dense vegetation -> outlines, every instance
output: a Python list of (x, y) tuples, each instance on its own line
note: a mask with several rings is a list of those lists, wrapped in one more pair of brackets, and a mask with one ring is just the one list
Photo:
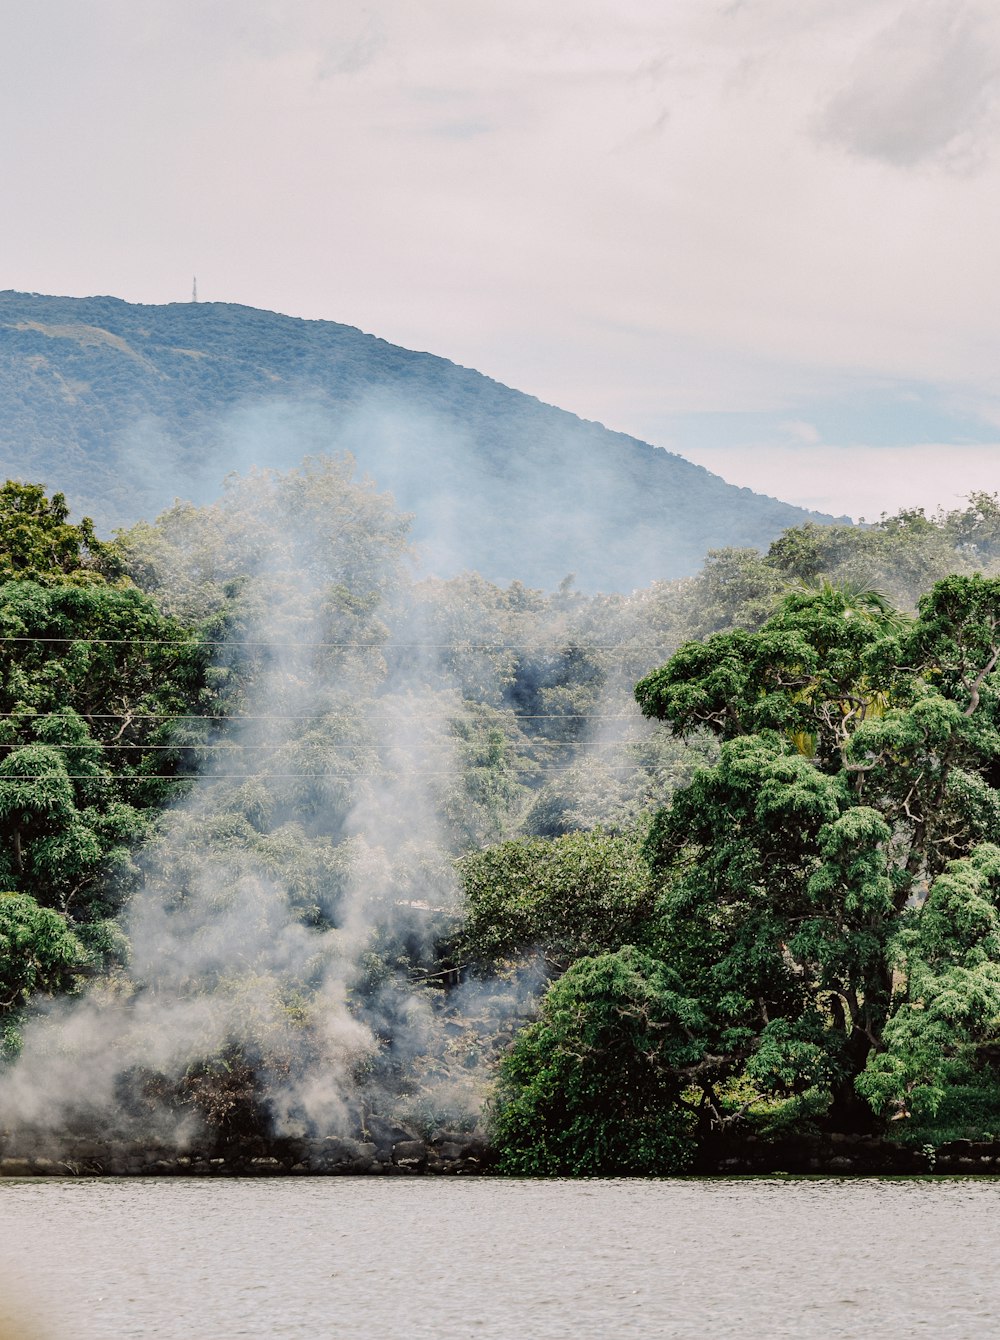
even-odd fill
[[(722, 1130), (861, 1129), (882, 1122), (915, 1139), (966, 1113), (964, 1130), (1000, 1128), (1000, 789), (1000, 503), (988, 494), (949, 514), (905, 513), (869, 528), (797, 526), (768, 550), (716, 550), (698, 577), (618, 596), (497, 586), (478, 576), (417, 580), (407, 572), (407, 520), (342, 458), (313, 458), (292, 472), (235, 478), (213, 506), (179, 505), (106, 543), (37, 486), (8, 484), (0, 493), (0, 864), (0, 1018), (13, 1090), (0, 1083), (4, 1119), (130, 1123), (139, 1131), (192, 1120), (224, 1133), (362, 1130), (378, 1119), (414, 1129), (476, 1121), (495, 1074), (489, 1121), (505, 1169), (530, 1173), (671, 1172)], [(89, 1090), (47, 1083), (46, 1111), (22, 1107), (59, 1056), (91, 1075)]]
[(8, 483), (0, 491), (0, 746), (0, 882), (6, 892), (0, 905), (0, 1000), (9, 1010), (37, 989), (66, 984), (72, 968), (89, 969), (121, 952), (122, 936), (112, 920), (140, 879), (134, 857), (167, 793), (164, 784), (192, 769), (194, 761), (189, 745), (199, 734), (188, 730), (184, 744), (165, 730), (164, 719), (177, 711), (197, 712), (206, 692), (205, 657), (184, 628), (124, 578), (120, 548), (96, 540), (90, 520), (72, 526), (62, 494), (47, 499), (41, 487)]
[(107, 298), (74, 299), (0, 292), (0, 472), (58, 480), (70, 499), (105, 526), (128, 525), (169, 505), (177, 494), (207, 503), (229, 471), (244, 469), (248, 461), (282, 470), (336, 442), (415, 516), (412, 535), (428, 572), (445, 577), (470, 568), (505, 583), (514, 578), (551, 588), (571, 570), (585, 589), (630, 590), (658, 577), (694, 574), (708, 546), (725, 543), (762, 546), (807, 516), (799, 508), (734, 487), (680, 457), (579, 418), (431, 354), (409, 351), (335, 322), (304, 321), (232, 304), (200, 303), (142, 306)]

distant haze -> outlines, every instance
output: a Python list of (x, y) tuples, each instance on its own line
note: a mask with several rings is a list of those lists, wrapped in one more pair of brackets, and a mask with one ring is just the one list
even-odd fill
[(758, 492), (779, 495), (804, 507), (848, 513), (856, 519), (877, 520), (882, 513), (891, 514), (903, 508), (922, 508), (931, 514), (939, 507), (949, 510), (959, 507), (971, 491), (996, 492), (1000, 487), (1000, 444), (942, 444), (872, 447), (864, 445), (837, 446), (800, 444), (766, 448), (738, 447), (693, 447), (685, 455), (729, 480), (737, 480)]
[(811, 517), (782, 501), (732, 487), (699, 465), (536, 400), (440, 357), (408, 351), (344, 325), (300, 320), (230, 304), (131, 305), (115, 299), (65, 299), (0, 292), (0, 474), (48, 484), (107, 529), (152, 517), (179, 498), (201, 502), (215, 499), (228, 472), (289, 467), (307, 456), (347, 453), (412, 516), (418, 560), (425, 575), (448, 576), (467, 568), (504, 584), (514, 580), (551, 589), (572, 573), (584, 590), (630, 590), (655, 580), (692, 576), (710, 549), (729, 545), (765, 548), (781, 531)]

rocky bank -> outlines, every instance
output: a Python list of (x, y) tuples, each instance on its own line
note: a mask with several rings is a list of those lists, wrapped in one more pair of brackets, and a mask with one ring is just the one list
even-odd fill
[(183, 1149), (86, 1137), (0, 1137), (0, 1177), (79, 1176), (254, 1176), (311, 1175), (465, 1175), (483, 1173), (493, 1165), (490, 1152), (482, 1137), (464, 1132), (437, 1131), (426, 1141), (398, 1132), (366, 1140), (343, 1138), (270, 1140), (243, 1140), (237, 1143)]
[[(252, 1139), (180, 1150), (175, 1147), (90, 1137), (0, 1135), (0, 1177), (139, 1176), (263, 1177), (293, 1175), (333, 1176), (480, 1175), (495, 1170), (495, 1155), (481, 1134), (441, 1130), (424, 1139), (388, 1125), (368, 1134), (368, 1139), (339, 1138), (274, 1140)], [(957, 1140), (939, 1145), (902, 1145), (877, 1136), (831, 1135), (773, 1141), (750, 1136), (721, 1143), (703, 1152), (690, 1174), (696, 1176), (772, 1175), (887, 1176), (1000, 1174), (1000, 1141)]]
[(834, 1134), (818, 1136), (797, 1136), (782, 1140), (767, 1140), (750, 1135), (720, 1143), (703, 1154), (693, 1171), (705, 1175), (756, 1175), (766, 1174), (859, 1176), (949, 1174), (947, 1175), (1000, 1174), (1000, 1141), (976, 1142), (968, 1140), (956, 1140), (938, 1145), (897, 1143), (876, 1135)]

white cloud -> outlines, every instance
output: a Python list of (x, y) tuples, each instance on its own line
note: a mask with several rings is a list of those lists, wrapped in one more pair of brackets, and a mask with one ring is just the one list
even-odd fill
[(816, 444), (821, 441), (821, 433), (814, 424), (801, 420), (788, 420), (779, 425), (787, 434), (801, 443)]
[(184, 299), (196, 271), (202, 296), (354, 323), (392, 340), (445, 354), (566, 407), (648, 437), (679, 410), (785, 407), (837, 379), (876, 377), (952, 382), (973, 398), (991, 392), (1000, 313), (984, 296), (1000, 288), (1000, 252), (995, 243), (1000, 165), (987, 150), (993, 128), (998, 22), (982, 0), (759, 0), (739, 5), (690, 0), (652, 7), (647, 0), (423, 0), (328, 1), (324, 0), (100, 0), (39, 0), (9, 8), (0, 23), (6, 65), (0, 93), (5, 284), (38, 291), (111, 292), (140, 302)]
[(918, 0), (907, 4), (858, 56), (848, 83), (832, 98), (821, 121), (820, 131), (853, 152), (905, 168), (929, 161), (968, 169), (980, 164), (995, 130), (1000, 74), (1000, 26), (996, 12), (976, 3), (953, 3), (949, 0)]

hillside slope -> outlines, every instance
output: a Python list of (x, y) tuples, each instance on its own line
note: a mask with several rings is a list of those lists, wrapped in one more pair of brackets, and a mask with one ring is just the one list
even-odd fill
[(415, 515), (414, 530), (426, 571), (444, 575), (470, 567), (500, 582), (516, 578), (550, 588), (571, 571), (584, 589), (624, 589), (696, 571), (707, 549), (727, 544), (763, 547), (784, 528), (816, 515), (733, 486), (683, 458), (560, 410), (437, 356), (402, 349), (351, 327), (324, 321), (306, 321), (229, 303), (135, 305), (107, 297), (76, 299), (0, 292), (0, 476), (45, 481), (105, 528), (153, 515), (178, 496), (206, 502), (231, 470), (294, 464), (309, 452), (351, 450), (363, 470)]

